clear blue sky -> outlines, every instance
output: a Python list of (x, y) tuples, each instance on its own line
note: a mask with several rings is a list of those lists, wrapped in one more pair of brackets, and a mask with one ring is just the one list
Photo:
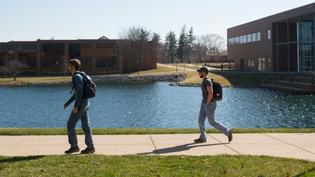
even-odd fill
[(159, 33), (163, 38), (168, 31), (173, 30), (178, 34), (183, 24), (189, 27), (193, 26), (196, 34), (216, 33), (225, 37), (227, 28), (297, 7), (314, 2), (310, 0), (1, 0), (0, 5), (0, 41), (3, 42), (13, 40), (25, 40), (48, 39), (52, 37), (56, 39), (73, 39), (98, 38), (104, 35), (110, 38), (119, 38), (119, 33), (130, 26), (141, 26), (145, 27), (151, 31)]

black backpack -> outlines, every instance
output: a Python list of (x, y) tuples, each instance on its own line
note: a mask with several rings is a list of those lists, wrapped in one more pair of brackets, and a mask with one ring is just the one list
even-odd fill
[(92, 81), (91, 77), (82, 72), (77, 73), (80, 74), (82, 77), (83, 75), (84, 81), (84, 87), (83, 98), (86, 99), (92, 98), (95, 97), (96, 93), (96, 84)]
[(211, 80), (213, 91), (213, 96), (212, 100), (215, 101), (221, 101), (222, 99), (223, 94), (222, 87), (218, 82), (215, 82), (212, 78)]

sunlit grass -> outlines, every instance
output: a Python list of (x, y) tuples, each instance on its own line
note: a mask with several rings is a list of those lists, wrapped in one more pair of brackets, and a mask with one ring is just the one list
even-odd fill
[[(131, 75), (164, 75), (180, 73), (184, 73), (188, 76), (185, 80), (180, 82), (180, 85), (192, 86), (196, 86), (200, 85), (201, 81), (198, 74), (195, 70), (201, 65), (197, 64), (177, 64), (177, 68), (174, 64), (157, 64), (157, 68), (155, 69), (137, 72), (131, 73)], [(0, 86), (13, 85), (35, 85), (46, 84), (48, 85), (63, 84), (70, 81), (71, 80), (71, 76), (55, 76), (53, 77), (17, 77), (17, 81), (13, 81), (13, 78), (0, 78)], [(231, 84), (227, 79), (222, 76), (216, 74), (210, 73), (209, 74), (209, 78), (211, 78), (218, 82), (224, 86), (228, 87), (232, 85)]]
[[(178, 128), (180, 129), (172, 128), (93, 128), (93, 134), (98, 135), (120, 135), (143, 134), (184, 134), (199, 133), (199, 129), (195, 128)], [(66, 128), (0, 128), (0, 136), (8, 135), (11, 136), (15, 136), (22, 135), (20, 136), (29, 135), (67, 135), (67, 131)], [(235, 133), (315, 133), (315, 128), (234, 128), (231, 130)], [(216, 129), (207, 129), (207, 133), (219, 133)], [(77, 134), (83, 134), (82, 129), (77, 129)]]
[(195, 176), (214, 177), (239, 177), (243, 176), (254, 177), (265, 177), (270, 176), (274, 177), (313, 176), (315, 169), (315, 163), (307, 161), (283, 158), (270, 157), (266, 156), (237, 156), (225, 155), (192, 157), (194, 156), (142, 156), (138, 155), (120, 156), (88, 155), (63, 155), (59, 156), (42, 156), (20, 157), (0, 157), (0, 176), (13, 177), (17, 177), (40, 176), (44, 177), (59, 176), (105, 176), (122, 176), (127, 177), (135, 176), (140, 177), (155, 176), (166, 177), (170, 176), (187, 177)]

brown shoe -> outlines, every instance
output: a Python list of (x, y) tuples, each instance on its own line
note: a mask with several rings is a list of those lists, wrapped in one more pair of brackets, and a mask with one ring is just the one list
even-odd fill
[(93, 145), (92, 145), (90, 146), (89, 146), (85, 149), (81, 151), (81, 154), (93, 154), (95, 151), (95, 149)]
[(80, 151), (79, 147), (77, 146), (74, 146), (70, 147), (70, 149), (66, 150), (65, 153), (67, 154), (76, 153)]
[(230, 130), (228, 136), (228, 141), (231, 142), (233, 138), (232, 131), (233, 130)]

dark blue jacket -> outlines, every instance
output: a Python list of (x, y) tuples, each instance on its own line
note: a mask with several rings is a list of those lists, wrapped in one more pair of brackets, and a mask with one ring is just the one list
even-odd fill
[(69, 100), (64, 104), (67, 106), (68, 106), (75, 100), (74, 108), (78, 108), (79, 109), (88, 105), (88, 99), (84, 99), (83, 97), (84, 87), (84, 79), (82, 75), (77, 72), (75, 72), (72, 77), (72, 88), (73, 94)]

